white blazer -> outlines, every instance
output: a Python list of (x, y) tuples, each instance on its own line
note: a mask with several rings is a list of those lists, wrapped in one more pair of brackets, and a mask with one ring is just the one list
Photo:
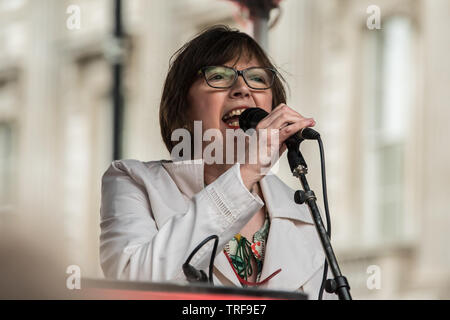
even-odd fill
[[(204, 187), (204, 164), (202, 160), (173, 162), (167, 160), (143, 162), (135, 160), (119, 160), (113, 162), (103, 176), (102, 183), (100, 254), (101, 266), (106, 277), (119, 280), (150, 281), (162, 282), (166, 281), (187, 282), (181, 268), (188, 256), (201, 241), (213, 234), (219, 236), (218, 251), (214, 265), (214, 284), (224, 286), (241, 286), (222, 249), (227, 242), (246, 225), (250, 218), (265, 204), (257, 194), (249, 192), (242, 181), (239, 162), (234, 165), (208, 186)], [(322, 279), (325, 256), (308, 207), (294, 203), (294, 191), (272, 173), (261, 179), (260, 184), (270, 219), (270, 227), (261, 277), (264, 279), (281, 267), (281, 272), (259, 287), (276, 290), (307, 292), (309, 299), (317, 299)], [(191, 265), (207, 274), (214, 240), (210, 240), (191, 260)], [(336, 295), (324, 292), (324, 299), (337, 299)]]

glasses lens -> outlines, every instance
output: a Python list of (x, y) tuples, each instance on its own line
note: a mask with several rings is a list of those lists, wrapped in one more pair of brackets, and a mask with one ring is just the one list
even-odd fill
[(235, 72), (233, 69), (225, 67), (219, 66), (215, 66), (217, 67), (210, 67), (205, 69), (205, 74), (206, 80), (208, 84), (214, 87), (221, 88), (225, 88), (229, 87), (233, 84), (235, 77)]
[(256, 89), (265, 89), (271, 87), (274, 79), (274, 74), (272, 70), (264, 68), (251, 68), (244, 71), (244, 76), (249, 86)]

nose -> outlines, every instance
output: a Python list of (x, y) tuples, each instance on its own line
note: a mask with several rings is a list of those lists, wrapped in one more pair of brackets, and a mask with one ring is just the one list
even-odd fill
[(242, 75), (240, 75), (236, 80), (236, 81), (230, 90), (230, 96), (233, 98), (237, 98), (250, 97), (251, 92), (250, 89), (245, 82)]

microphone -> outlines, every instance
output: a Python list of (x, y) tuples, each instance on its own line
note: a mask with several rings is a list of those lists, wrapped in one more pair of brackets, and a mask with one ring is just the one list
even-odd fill
[[(239, 120), (239, 124), (240, 128), (246, 131), (251, 128), (255, 129), (258, 123), (269, 114), (261, 108), (248, 108), (240, 115)], [(304, 140), (315, 140), (319, 139), (320, 135), (318, 132), (310, 128), (304, 128), (288, 138), (285, 142), (287, 146), (297, 146)]]

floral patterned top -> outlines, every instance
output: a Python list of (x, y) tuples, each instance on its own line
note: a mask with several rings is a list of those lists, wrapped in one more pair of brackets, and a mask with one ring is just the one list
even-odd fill
[(253, 236), (252, 242), (248, 241), (245, 237), (238, 233), (225, 245), (224, 250), (228, 255), (236, 272), (242, 279), (247, 280), (253, 273), (251, 261), (252, 255), (255, 259), (257, 268), (256, 273), (257, 274), (256, 281), (257, 283), (260, 279), (264, 259), (265, 249), (268, 234), (270, 226), (270, 222), (267, 210), (266, 208), (266, 215), (264, 224)]

